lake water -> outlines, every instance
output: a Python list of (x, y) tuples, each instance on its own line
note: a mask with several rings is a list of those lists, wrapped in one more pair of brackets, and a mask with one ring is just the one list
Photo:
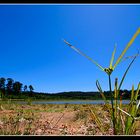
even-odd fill
[[(104, 101), (102, 100), (87, 100), (89, 101), (85, 100), (86, 101), (82, 100), (77, 100), (73, 101), (33, 101), (30, 103), (35, 104), (104, 104)], [(16, 103), (23, 104), (27, 104), (27, 102), (23, 101), (16, 101)], [(122, 103), (125, 104), (129, 104), (130, 100), (123, 100)], [(109, 102), (111, 103), (110, 100)], [(118, 102), (119, 104), (119, 101)]]

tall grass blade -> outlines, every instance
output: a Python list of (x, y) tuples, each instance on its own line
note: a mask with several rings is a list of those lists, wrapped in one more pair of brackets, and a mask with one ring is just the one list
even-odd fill
[(114, 106), (115, 110), (115, 114), (114, 112), (115, 115), (115, 118), (117, 118), (117, 111), (118, 101), (117, 103), (118, 90), (117, 91), (118, 87), (118, 79), (116, 77), (115, 81), (115, 85), (114, 96), (114, 100), (115, 100), (114, 104), (115, 108)]
[(119, 91), (125, 78), (128, 71), (135, 60), (139, 53), (138, 52), (136, 56), (135, 54), (135, 56), (127, 68), (121, 80), (118, 90)]
[(88, 104), (88, 107), (92, 115), (92, 116), (96, 123), (101, 132), (104, 133), (104, 129), (100, 119), (99, 118), (96, 114), (94, 110), (92, 109), (91, 108)]
[(101, 88), (100, 84), (98, 80), (96, 80), (96, 85), (103, 99), (106, 104), (108, 103), (106, 98)]
[(121, 122), (118, 122), (118, 117), (120, 116), (117, 116), (117, 112), (118, 100), (117, 102), (118, 94), (118, 89), (117, 91), (118, 87), (118, 80), (116, 77), (115, 81), (115, 85), (114, 94), (114, 101), (115, 99), (114, 104), (114, 113), (115, 125), (116, 129), (115, 127), (116, 131), (117, 134), (118, 132), (118, 125), (120, 124), (117, 124)]
[(140, 88), (140, 84), (139, 82), (136, 93), (134, 91), (134, 87), (132, 87), (131, 100), (130, 104), (129, 111), (130, 116), (127, 117), (126, 124), (125, 134), (127, 134), (127, 135), (131, 133), (132, 130), (133, 132), (132, 128), (133, 130), (133, 126), (135, 119), (135, 117), (137, 113), (137, 106), (136, 102)]
[(110, 62), (110, 64), (109, 68), (112, 69), (113, 69), (113, 66), (112, 65), (114, 60), (114, 56), (116, 51), (116, 45), (115, 43), (115, 47), (113, 52), (112, 55)]
[(125, 48), (117, 60), (113, 67), (114, 70), (115, 68), (120, 62), (122, 58), (126, 52), (132, 44), (136, 38), (139, 34), (140, 32), (140, 28), (138, 28), (138, 29), (129, 42), (126, 46)]
[(137, 127), (136, 120), (133, 124), (129, 133), (129, 135), (133, 135), (136, 134), (136, 130), (138, 126)]
[(131, 98), (131, 102), (129, 103), (132, 103), (134, 98), (134, 85), (132, 85)]
[(122, 135), (124, 133), (125, 129), (125, 125), (123, 117), (121, 112), (120, 111), (120, 116), (122, 125), (120, 129), (118, 130), (122, 131)]
[[(117, 126), (120, 134), (122, 134), (124, 131), (124, 122), (121, 110), (118, 109), (122, 108), (122, 95), (120, 95), (120, 102), (118, 108), (117, 106), (118, 112), (118, 122)], [(121, 90), (118, 90), (118, 94), (119, 96), (119, 91)], [(118, 95), (117, 98), (119, 97)]]
[(114, 109), (114, 105), (113, 101), (114, 101), (112, 89), (111, 82), (111, 75), (110, 74), (108, 75), (109, 81), (109, 88), (111, 96), (111, 100), (112, 114), (111, 113), (113, 125), (114, 131), (113, 129), (114, 133), (113, 131), (114, 135), (116, 135), (116, 121), (115, 123), (116, 119), (115, 121)]
[(135, 96), (134, 97), (135, 102), (137, 100), (140, 88), (140, 82), (139, 82), (136, 92)]
[(140, 100), (139, 100), (137, 105), (137, 109), (138, 109), (140, 104)]
[(102, 90), (102, 89), (98, 80), (96, 80), (96, 85), (100, 93), (100, 96), (101, 94), (103, 101), (104, 99), (105, 106), (111, 115), (111, 112), (110, 108), (109, 103), (106, 98)]
[(104, 68), (95, 61), (85, 54), (75, 47), (70, 44), (70, 43), (65, 40), (63, 40), (66, 44), (74, 50), (81, 55), (85, 57), (97, 66), (103, 71), (104, 71)]
[[(138, 53), (132, 56), (128, 56), (122, 59), (121, 62), (127, 60), (127, 59), (131, 59), (135, 57), (135, 56), (139, 56), (140, 54)], [(139, 51), (138, 50), (138, 52), (139, 52)]]

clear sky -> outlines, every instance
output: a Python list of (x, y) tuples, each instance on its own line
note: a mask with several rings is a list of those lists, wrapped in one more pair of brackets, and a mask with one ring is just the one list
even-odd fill
[[(65, 4), (58, 5), (50, 4), (39, 5), (0, 5), (0, 55), (1, 59), (0, 64), (0, 77), (10, 78), (28, 85), (32, 84), (36, 91), (53, 93), (67, 91), (97, 91), (96, 85), (95, 83), (97, 79), (100, 81), (103, 90), (108, 90), (108, 76), (87, 59), (77, 53), (66, 45), (62, 40), (62, 37), (85, 53), (104, 67), (108, 67), (115, 43), (117, 43), (117, 48), (115, 58), (116, 60), (140, 25), (140, 5), (97, 5), (93, 4), (87, 5), (63, 5)], [(133, 83), (136, 88), (140, 78), (140, 57), (138, 57), (130, 69), (122, 87), (124, 89), (131, 89)], [(114, 80), (116, 76), (120, 80), (130, 60), (120, 63), (112, 74), (112, 84), (114, 84)], [(140, 36), (138, 36), (133, 44), (128, 51), (125, 56), (130, 56), (136, 53), (138, 48), (140, 48)]]

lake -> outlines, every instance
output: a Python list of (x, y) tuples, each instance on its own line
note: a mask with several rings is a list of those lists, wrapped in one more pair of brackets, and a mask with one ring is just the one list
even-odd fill
[[(70, 101), (72, 100), (68, 101), (62, 101), (64, 100), (60, 101), (33, 101), (30, 103), (35, 104), (104, 104), (104, 101), (102, 100), (80, 100)], [(13, 101), (20, 104), (27, 104), (27, 102), (25, 101)], [(125, 104), (129, 104), (130, 100), (123, 100), (122, 103)], [(109, 102), (111, 103), (110, 100)], [(119, 101), (118, 102), (119, 104)]]

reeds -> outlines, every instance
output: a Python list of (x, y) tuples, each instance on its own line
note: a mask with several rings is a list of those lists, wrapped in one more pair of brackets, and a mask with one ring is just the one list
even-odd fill
[[(105, 72), (108, 76), (109, 88), (111, 99), (111, 109), (109, 108), (111, 115), (111, 119), (112, 119), (114, 135), (121, 134), (123, 130), (123, 134), (131, 134), (132, 132), (132, 127), (133, 129), (135, 128), (134, 123), (135, 125), (133, 117), (136, 116), (138, 108), (139, 105), (136, 105), (136, 101), (138, 96), (139, 90), (139, 84), (136, 92), (134, 96), (134, 88), (132, 88), (131, 99), (131, 101), (129, 105), (128, 106), (129, 110), (128, 111), (130, 115), (131, 116), (127, 115), (125, 120), (124, 121), (123, 116), (124, 111), (122, 111), (122, 95), (120, 95), (120, 104), (118, 104), (118, 101), (121, 87), (128, 72), (131, 66), (134, 62), (136, 58), (139, 54), (139, 52), (135, 55), (131, 57), (130, 58), (134, 58), (128, 66), (123, 76), (119, 85), (118, 86), (118, 81), (116, 78), (115, 82), (115, 86), (114, 93), (112, 92), (111, 75), (112, 73), (120, 62), (122, 61), (125, 54), (135, 40), (136, 38), (140, 33), (140, 29), (139, 27), (120, 55), (114, 65), (113, 64), (115, 54), (116, 50), (116, 44), (110, 61), (110, 64), (108, 68), (104, 68), (99, 64), (88, 56), (75, 47), (65, 40), (64, 41), (67, 45), (76, 51), (76, 52), (85, 57), (97, 66), (101, 70)], [(96, 84), (96, 85), (99, 91), (105, 102), (105, 104), (107, 107), (108, 109), (107, 101), (105, 96), (97, 79)], [(97, 120), (99, 119), (98, 118), (92, 110), (91, 112), (96, 120)], [(98, 120), (97, 125), (98, 123), (100, 127), (101, 125)], [(128, 57), (125, 59), (129, 58), (130, 57)], [(90, 110), (92, 109), (90, 108), (89, 108)], [(102, 129), (101, 131), (103, 131)], [(125, 121), (125, 124), (124, 122)]]

